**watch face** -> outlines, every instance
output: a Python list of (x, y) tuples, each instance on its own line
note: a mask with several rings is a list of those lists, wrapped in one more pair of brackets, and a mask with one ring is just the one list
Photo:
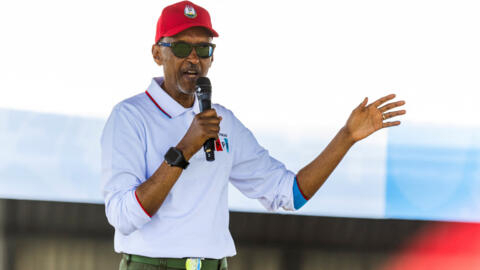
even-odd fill
[(177, 165), (178, 163), (181, 159), (181, 154), (178, 150), (174, 148), (170, 148), (168, 152), (167, 152), (165, 156), (165, 160), (166, 160), (168, 164), (173, 165)]

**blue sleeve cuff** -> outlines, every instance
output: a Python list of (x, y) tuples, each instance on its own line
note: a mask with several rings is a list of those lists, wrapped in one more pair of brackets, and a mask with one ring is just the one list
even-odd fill
[(308, 200), (306, 198), (302, 193), (298, 185), (297, 178), (298, 177), (295, 177), (293, 186), (293, 190), (294, 206), (295, 210), (297, 210), (301, 208)]

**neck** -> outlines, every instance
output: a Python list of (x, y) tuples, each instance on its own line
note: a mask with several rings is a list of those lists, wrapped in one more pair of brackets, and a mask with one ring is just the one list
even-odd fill
[(181, 105), (185, 108), (189, 108), (193, 106), (195, 98), (195, 93), (190, 94), (186, 94), (180, 91), (172, 90), (172, 88), (166, 87), (165, 82), (162, 82), (161, 87), (161, 88), (165, 90), (165, 92)]

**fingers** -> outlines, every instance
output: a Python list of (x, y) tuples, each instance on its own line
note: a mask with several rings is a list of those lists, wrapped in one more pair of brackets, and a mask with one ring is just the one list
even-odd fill
[(206, 134), (206, 139), (219, 139), (219, 136), (220, 128), (218, 127), (214, 128), (209, 129), (207, 133)]
[(218, 138), (218, 134), (220, 131), (220, 122), (221, 122), (223, 118), (221, 116), (217, 116), (216, 112), (214, 109), (210, 109), (202, 112), (196, 115), (195, 117), (197, 120), (198, 125), (200, 126), (203, 134), (203, 138), (207, 139), (208, 138), (212, 138), (216, 139)]
[(382, 113), (392, 109), (400, 106), (405, 105), (406, 102), (402, 100), (402, 101), (393, 102), (385, 105), (379, 108), (378, 108)]
[(203, 121), (203, 120), (216, 119), (221, 119), (221, 116), (218, 116), (215, 110), (213, 109), (210, 109), (206, 110), (197, 114), (195, 117)]
[(394, 98), (395, 98), (396, 95), (395, 94), (392, 94), (385, 96), (372, 103), (371, 106), (378, 107), (382, 104)]
[(220, 132), (220, 128), (218, 126), (210, 125), (202, 125), (199, 131), (198, 132), (200, 133), (197, 133), (199, 137), (198, 138), (199, 142), (201, 142), (202, 143), (211, 138), (217, 139), (218, 137), (218, 133)]
[(383, 116), (384, 120), (389, 119), (396, 116), (403, 115), (406, 113), (406, 110), (400, 110), (398, 111), (391, 112), (387, 113), (384, 113)]
[(215, 109), (209, 109), (199, 113), (198, 115), (200, 118), (209, 117), (217, 117), (217, 115)]
[(201, 118), (200, 121), (201, 123), (206, 124), (219, 125), (222, 119), (221, 117), (210, 117), (206, 118)]
[(395, 126), (401, 125), (399, 124), (402, 122), (398, 121), (393, 121), (395, 122), (385, 122), (382, 124), (382, 128), (390, 127)]
[[(406, 113), (406, 110), (401, 110), (397, 111), (386, 113), (383, 114), (384, 120), (386, 120), (396, 116), (403, 115)], [(399, 121), (395, 121), (391, 122), (383, 122), (382, 124), (382, 128), (390, 127), (395, 126), (397, 126), (401, 124), (401, 122)]]
[(202, 124), (202, 125), (208, 133), (215, 133), (215, 134), (219, 132), (220, 130), (220, 129), (219, 125), (213, 124)]

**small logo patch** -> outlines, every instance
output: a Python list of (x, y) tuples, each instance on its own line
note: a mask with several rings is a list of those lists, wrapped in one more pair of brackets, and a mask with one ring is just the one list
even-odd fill
[(216, 144), (216, 151), (226, 151), (227, 153), (229, 152), (229, 148), (228, 135), (224, 133), (219, 133), (219, 136), (223, 138), (221, 138), (217, 139)]
[(197, 15), (197, 14), (194, 8), (190, 5), (186, 5), (184, 11), (184, 15), (189, 18), (193, 18), (192, 19), (196, 17)]
[(188, 258), (186, 261), (186, 265), (185, 265), (187, 270), (200, 270), (202, 264), (200, 259), (198, 258)]
[(216, 139), (215, 143), (216, 149), (216, 151), (223, 151), (222, 145), (220, 141), (220, 139)]
[(224, 138), (224, 141), (222, 143), (223, 147), (226, 149), (227, 153), (229, 152), (229, 148), (228, 139), (226, 138)]

